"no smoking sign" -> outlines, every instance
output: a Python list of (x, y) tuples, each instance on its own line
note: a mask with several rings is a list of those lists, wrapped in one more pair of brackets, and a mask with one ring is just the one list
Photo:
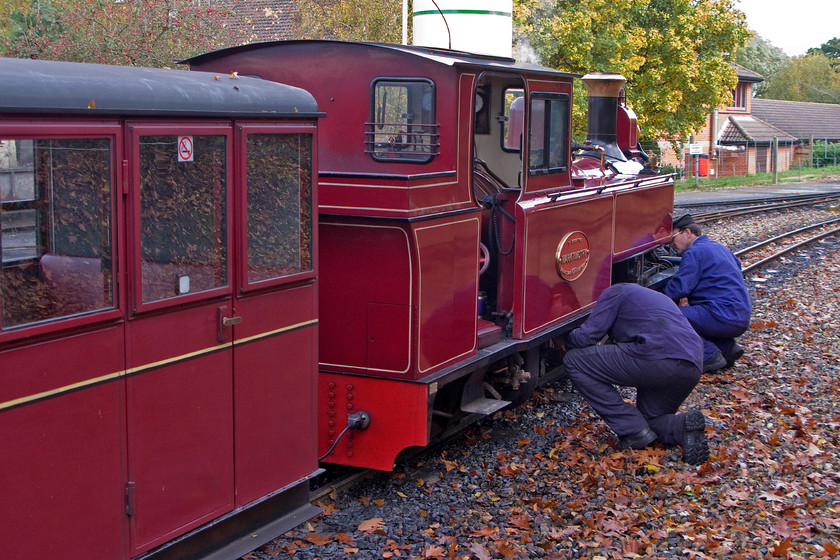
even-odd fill
[(178, 145), (177, 149), (179, 162), (189, 162), (193, 161), (193, 136), (178, 136)]

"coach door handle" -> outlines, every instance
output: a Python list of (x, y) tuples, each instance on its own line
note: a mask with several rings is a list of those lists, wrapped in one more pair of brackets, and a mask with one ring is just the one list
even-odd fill
[(222, 325), (225, 327), (230, 327), (242, 323), (242, 317), (222, 317)]
[(225, 329), (241, 323), (243, 317), (239, 316), (228, 317), (227, 315), (229, 310), (227, 306), (218, 307), (218, 342), (227, 342), (229, 337), (227, 331), (223, 330)]

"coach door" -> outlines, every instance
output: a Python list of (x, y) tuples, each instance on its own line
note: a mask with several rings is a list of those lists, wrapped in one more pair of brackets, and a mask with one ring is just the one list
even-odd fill
[(121, 223), (113, 164), (121, 149), (114, 143), (121, 138), (118, 123), (101, 121), (5, 120), (0, 125), (0, 406), (0, 558), (8, 559), (34, 556), (70, 558), (119, 558), (124, 550), (125, 518), (118, 514), (124, 506), (122, 471), (122, 373), (124, 369), (122, 306), (117, 276), (121, 266), (118, 238), (114, 224)]
[(314, 152), (314, 127), (273, 126), (244, 124), (237, 127), (237, 160), (246, 163), (237, 170), (237, 182), (243, 187), (237, 191), (237, 288), (234, 298), (236, 325), (230, 334), (234, 344), (235, 447), (236, 465), (236, 507), (243, 506), (258, 498), (310, 475), (317, 469), (315, 401), (317, 333), (317, 293), (315, 281), (315, 249), (317, 245), (314, 210), (317, 206), (313, 188)]
[(231, 233), (233, 136), (230, 126), (187, 126), (130, 124), (128, 154), (129, 249), (131, 253), (129, 298), (134, 310), (127, 326), (127, 366), (128, 508), (131, 530), (131, 556), (144, 552), (234, 507), (232, 347), (229, 334), (236, 320), (232, 312)]
[(315, 402), (317, 331), (315, 269), (314, 126), (239, 123), (228, 127), (130, 125), (130, 194), (133, 315), (127, 327), (128, 486), (132, 556), (150, 549), (219, 516), (308, 477), (317, 469)]

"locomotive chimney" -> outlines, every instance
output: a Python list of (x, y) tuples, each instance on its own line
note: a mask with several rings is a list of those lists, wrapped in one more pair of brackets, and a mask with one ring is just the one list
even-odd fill
[(584, 85), (588, 93), (588, 121), (587, 140), (604, 148), (608, 157), (622, 161), (627, 161), (617, 143), (617, 115), (619, 94), (627, 80), (621, 75), (612, 73), (596, 73), (587, 73), (582, 79)]

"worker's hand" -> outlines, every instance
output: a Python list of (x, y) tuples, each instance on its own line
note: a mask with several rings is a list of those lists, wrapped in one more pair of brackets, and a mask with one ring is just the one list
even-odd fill
[(679, 302), (679, 306), (689, 306), (689, 303), (687, 297), (683, 297)]

